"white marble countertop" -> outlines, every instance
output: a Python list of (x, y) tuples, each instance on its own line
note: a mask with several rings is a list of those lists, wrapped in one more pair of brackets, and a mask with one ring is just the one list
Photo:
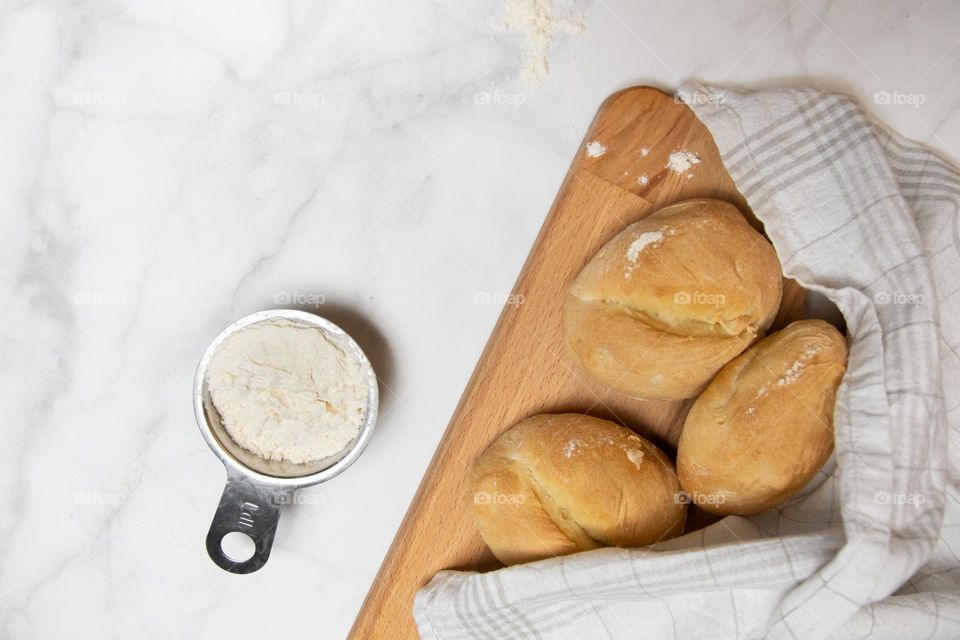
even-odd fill
[[(477, 293), (508, 293), (586, 127), (606, 94), (637, 83), (673, 89), (686, 78), (750, 88), (791, 82), (850, 91), (892, 127), (956, 160), (960, 154), (960, 5), (952, 2), (663, 2), (612, 0), (578, 3), (587, 32), (557, 42), (547, 83), (536, 90), (519, 83), (521, 39), (488, 30), (500, 10), (499, 2), (91, 2), (62, 3), (8, 2), (0, 14), (0, 141), (0, 219), (4, 248), (0, 255), (0, 392), (5, 419), (0, 435), (0, 630), (9, 638), (279, 636), (341, 638), (347, 633), (499, 313), (497, 305), (476, 303)], [(227, 575), (209, 560), (202, 544), (226, 476), (198, 433), (190, 401), (196, 361), (211, 338), (234, 318), (287, 301), (309, 305), (349, 330), (368, 351), (382, 378), (382, 419), (368, 451), (342, 477), (309, 490), (284, 515), (268, 567), (248, 576)]]

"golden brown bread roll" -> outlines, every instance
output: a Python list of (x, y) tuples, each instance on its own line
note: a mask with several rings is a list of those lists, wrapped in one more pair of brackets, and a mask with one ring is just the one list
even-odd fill
[(577, 364), (605, 384), (630, 395), (646, 398), (679, 399), (695, 396), (724, 364), (740, 353), (768, 328), (778, 311), (782, 294), (782, 272), (774, 249), (764, 237), (753, 229), (732, 204), (701, 198), (666, 207), (633, 224), (609, 241), (589, 262), (569, 287), (564, 306), (564, 330), (566, 349)]
[(831, 325), (820, 320), (800, 320), (762, 340), (724, 367), (693, 405), (686, 419), (679, 443), (677, 464), (681, 485), (696, 505), (717, 514), (754, 514), (781, 503), (805, 486), (828, 459), (833, 449), (833, 414), (836, 392), (846, 368), (847, 348), (843, 336)]
[(605, 546), (636, 547), (680, 534), (686, 518), (686, 506), (679, 497), (679, 484), (671, 460), (653, 444), (623, 427), (601, 419), (577, 414), (544, 414), (525, 419), (501, 435), (475, 462), (470, 473), (469, 488), (473, 517), (484, 540), (502, 563), (509, 565)]

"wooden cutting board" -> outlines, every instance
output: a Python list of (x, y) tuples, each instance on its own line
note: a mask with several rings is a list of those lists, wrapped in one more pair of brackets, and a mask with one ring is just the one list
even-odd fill
[[(631, 223), (664, 206), (689, 198), (710, 197), (733, 202), (759, 227), (722, 164), (712, 136), (687, 106), (653, 87), (635, 87), (613, 94), (602, 104), (574, 160), (515, 285), (513, 301), (503, 311), (353, 627), (350, 637), (397, 640), (418, 637), (412, 616), (414, 593), (442, 569), (486, 570), (500, 566), (480, 538), (471, 519), (465, 483), (470, 463), (502, 432), (525, 417), (542, 412), (581, 412), (622, 423), (673, 453), (689, 402), (641, 401), (603, 387), (572, 366), (562, 352), (561, 307), (566, 286), (605, 242)], [(804, 290), (792, 281), (784, 281), (784, 301), (775, 327), (802, 316)], [(702, 161), (682, 176), (664, 168), (671, 153), (680, 149), (694, 153)], [(692, 509), (687, 531), (710, 522), (703, 513)], [(605, 153), (591, 158), (586, 145), (596, 140), (606, 147)], [(646, 174), (645, 186), (637, 179)]]

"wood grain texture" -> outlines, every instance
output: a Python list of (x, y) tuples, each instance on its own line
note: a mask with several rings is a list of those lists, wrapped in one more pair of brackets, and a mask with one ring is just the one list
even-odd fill
[[(563, 353), (561, 311), (566, 286), (604, 243), (629, 224), (668, 204), (696, 197), (713, 197), (734, 203), (759, 227), (723, 166), (712, 137), (687, 106), (651, 87), (636, 87), (616, 93), (603, 103), (577, 154), (513, 289), (523, 304), (506, 305), (351, 631), (351, 638), (398, 639), (417, 638), (411, 611), (415, 592), (442, 569), (485, 570), (499, 566), (478, 535), (469, 512), (466, 478), (469, 465), (499, 434), (523, 418), (542, 412), (582, 412), (621, 423), (673, 452), (690, 402), (641, 401), (601, 386), (571, 364)], [(805, 291), (792, 281), (785, 281), (783, 303), (775, 327), (801, 316)], [(679, 150), (694, 152), (702, 162), (693, 168), (691, 178), (665, 169), (669, 153)], [(588, 157), (586, 143), (598, 139), (608, 150), (600, 157)], [(711, 520), (701, 513), (692, 513), (687, 529), (702, 527)], [(650, 179), (644, 187), (637, 179), (643, 173)]]

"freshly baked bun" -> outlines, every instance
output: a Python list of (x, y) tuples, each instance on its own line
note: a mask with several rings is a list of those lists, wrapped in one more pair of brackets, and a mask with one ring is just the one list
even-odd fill
[(681, 534), (687, 512), (671, 460), (653, 444), (623, 427), (604, 420), (577, 414), (546, 414), (527, 418), (504, 433), (476, 460), (471, 470), (469, 492), (474, 519), (481, 535), (498, 559), (507, 565), (536, 560), (604, 546), (637, 547)]
[(846, 367), (847, 349), (844, 338), (831, 324), (818, 320), (800, 320), (762, 340), (724, 367), (693, 405), (686, 419), (678, 446), (678, 468), (681, 485), (696, 505), (716, 514), (754, 514), (781, 503), (805, 486), (828, 459), (834, 447), (833, 416), (836, 393)]
[(682, 202), (657, 211), (615, 236), (593, 257), (569, 287), (564, 306), (565, 347), (575, 362), (598, 380), (626, 394), (644, 398), (677, 399), (695, 396), (722, 366), (740, 353), (768, 328), (779, 309), (782, 293), (782, 273), (775, 251), (768, 241), (750, 226), (734, 205), (715, 200), (701, 199)]

